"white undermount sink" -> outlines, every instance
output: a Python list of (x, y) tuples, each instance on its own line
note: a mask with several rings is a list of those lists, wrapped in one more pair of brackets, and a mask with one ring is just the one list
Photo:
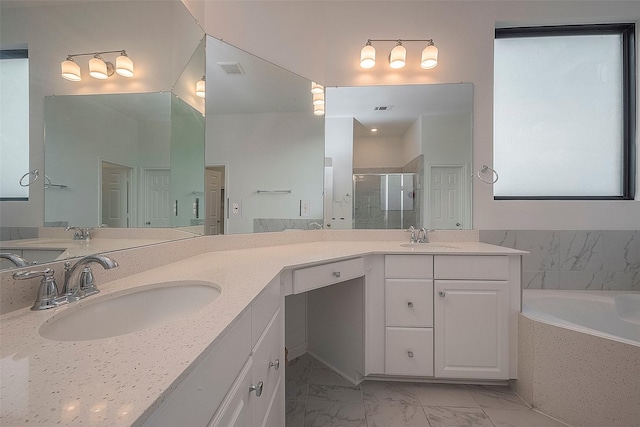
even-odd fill
[(436, 243), (407, 243), (405, 244), (401, 244), (400, 246), (408, 248), (418, 249), (425, 250), (432, 250), (453, 249), (460, 249), (457, 247), (452, 245), (448, 245)]
[(66, 310), (48, 319), (39, 329), (39, 334), (44, 338), (57, 341), (84, 341), (119, 336), (168, 323), (183, 316), (191, 314), (211, 303), (220, 295), (221, 291), (215, 284), (203, 281), (172, 281), (158, 283), (115, 293), (110, 295), (81, 301), (68, 306)]

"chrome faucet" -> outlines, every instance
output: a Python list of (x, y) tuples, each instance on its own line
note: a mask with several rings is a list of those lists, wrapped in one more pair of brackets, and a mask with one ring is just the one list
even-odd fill
[(29, 265), (29, 264), (27, 260), (15, 254), (11, 253), (0, 253), (0, 259), (6, 259), (10, 261), (18, 267), (25, 267)]
[(418, 231), (417, 236), (417, 243), (429, 243), (428, 231), (425, 227), (421, 227)]
[(105, 226), (101, 225), (97, 227), (85, 227), (69, 226), (65, 228), (65, 232), (66, 231), (74, 230), (74, 235), (73, 240), (90, 240), (91, 236), (91, 230)]
[(38, 290), (37, 296), (31, 310), (40, 310), (52, 308), (62, 304), (66, 303), (66, 300), (60, 298), (56, 282), (53, 276), (54, 274), (54, 270), (50, 268), (39, 271), (21, 271), (13, 274), (13, 278), (17, 280), (23, 280), (38, 277), (42, 277)]
[(119, 263), (104, 255), (95, 254), (83, 257), (72, 266), (70, 262), (65, 262), (65, 278), (63, 288), (61, 294), (66, 297), (69, 302), (81, 299), (99, 292), (95, 283), (92, 270), (89, 264), (94, 262), (99, 264), (105, 269), (109, 269), (117, 267)]
[(410, 235), (410, 243), (416, 243), (418, 242), (415, 228), (412, 226), (410, 226), (408, 230), (411, 234)]

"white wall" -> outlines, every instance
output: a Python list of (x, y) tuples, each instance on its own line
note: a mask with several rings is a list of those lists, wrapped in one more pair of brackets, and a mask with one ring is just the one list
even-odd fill
[[(186, 8), (178, 2), (161, 1), (154, 4), (151, 11), (149, 1), (35, 2), (27, 7), (9, 8), (12, 2), (3, 0), (2, 11), (0, 15), (0, 46), (4, 49), (28, 47), (30, 67), (30, 169), (44, 170), (44, 96), (51, 95), (169, 91), (204, 35)], [(115, 76), (103, 82), (88, 77), (87, 62), (89, 57), (78, 58), (84, 78), (81, 82), (70, 82), (60, 77), (60, 64), (69, 54), (110, 50), (125, 49), (134, 62), (136, 76), (131, 79)], [(44, 218), (44, 189), (41, 181), (30, 187), (30, 200), (26, 202), (0, 202), (0, 216), (3, 226), (42, 226)]]
[[(492, 165), (493, 38), (495, 26), (639, 21), (640, 17), (640, 2), (596, 1), (322, 1), (292, 2), (288, 1), (208, 1), (192, 8), (207, 33), (308, 78), (330, 86), (470, 82), (474, 84), (474, 171), (484, 164)], [(474, 185), (474, 229), (636, 229), (640, 227), (640, 202), (538, 201), (493, 201), (492, 187), (475, 180)], [(440, 51), (438, 68), (428, 71), (421, 70), (416, 62), (423, 45), (407, 44), (409, 67), (393, 72), (383, 63), (392, 45), (378, 45), (379, 64), (372, 70), (364, 71), (359, 68), (359, 52), (369, 38), (433, 39)]]
[(404, 143), (401, 137), (370, 136), (372, 137), (362, 137), (354, 138), (353, 143), (353, 168), (380, 168), (401, 167), (408, 163), (404, 156)]
[[(206, 139), (205, 166), (225, 165), (227, 177), (225, 181), (226, 197), (232, 202), (239, 202), (242, 207), (241, 217), (232, 215), (227, 222), (227, 234), (242, 233), (253, 233), (253, 218), (300, 218), (299, 200), (310, 200), (310, 218), (322, 218), (323, 164), (324, 157), (323, 130), (323, 121), (308, 113), (266, 113), (262, 114), (206, 115)], [(257, 190), (278, 190), (291, 189), (291, 194), (257, 194)]]

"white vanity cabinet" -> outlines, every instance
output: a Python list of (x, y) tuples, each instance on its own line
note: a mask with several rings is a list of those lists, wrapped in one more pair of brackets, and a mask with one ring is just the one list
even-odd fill
[[(385, 255), (384, 260), (385, 271), (384, 290), (384, 376), (427, 377), (464, 380), (500, 380), (515, 378), (517, 350), (517, 316), (520, 306), (519, 294), (520, 284), (520, 256), (494, 255)], [(375, 331), (372, 327), (368, 336), (380, 343)], [(369, 344), (370, 351), (375, 352), (375, 346)], [(379, 324), (370, 321), (371, 326)], [(369, 318), (375, 315), (369, 312)]]
[(284, 338), (283, 297), (280, 278), (276, 277), (261, 293), (251, 305), (207, 353), (192, 371), (167, 398), (144, 425), (149, 426), (175, 426), (179, 425), (221, 427), (280, 427), (284, 425)]
[(435, 372), (437, 378), (475, 379), (509, 379), (509, 258), (505, 256), (451, 256), (439, 255), (434, 258), (434, 272)]
[(385, 375), (414, 376), (433, 376), (433, 255), (385, 255)]

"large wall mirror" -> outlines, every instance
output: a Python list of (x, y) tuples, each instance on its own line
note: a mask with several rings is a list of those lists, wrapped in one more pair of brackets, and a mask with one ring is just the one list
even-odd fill
[(396, 229), (424, 226), (431, 229), (472, 229), (472, 159), (473, 85), (462, 84), (411, 85), (328, 88), (326, 96), (325, 192), (324, 207), (325, 226), (333, 228)]
[(322, 222), (323, 197), (324, 118), (313, 114), (311, 88), (311, 82), (297, 75), (218, 40), (207, 37), (207, 60), (206, 171), (207, 215), (205, 219), (207, 234), (226, 234), (277, 231), (288, 229), (308, 229)]
[[(37, 249), (44, 239), (54, 240), (63, 250), (63, 240), (72, 238), (73, 232), (54, 231), (56, 226), (94, 227), (103, 224), (111, 228), (144, 227), (154, 229), (125, 233), (127, 239), (115, 238), (110, 234), (101, 234), (110, 240), (104, 247), (111, 250), (202, 234), (204, 210), (204, 98), (196, 95), (196, 84), (205, 74), (205, 34), (180, 0), (156, 2), (86, 1), (71, 2), (54, 0), (49, 2), (2, 1), (0, 48), (5, 49), (27, 48), (29, 53), (31, 164), (40, 170), (40, 178), (30, 193), (30, 209), (42, 209), (42, 219), (31, 224), (20, 221), (20, 227), (10, 226), (10, 218), (2, 217), (2, 251), (18, 252), (22, 241)], [(88, 74), (87, 63), (90, 56), (75, 58), (81, 68), (82, 80), (78, 82), (65, 81), (60, 74), (60, 64), (69, 54), (107, 50), (125, 49), (134, 62), (135, 77), (128, 79), (115, 74), (106, 80), (92, 79)], [(72, 251), (50, 251), (53, 260), (73, 255)], [(38, 254), (38, 263), (47, 260)], [(163, 231), (157, 227), (180, 229)], [(114, 61), (115, 57), (105, 56), (105, 60)], [(1, 267), (12, 265), (3, 262)]]

